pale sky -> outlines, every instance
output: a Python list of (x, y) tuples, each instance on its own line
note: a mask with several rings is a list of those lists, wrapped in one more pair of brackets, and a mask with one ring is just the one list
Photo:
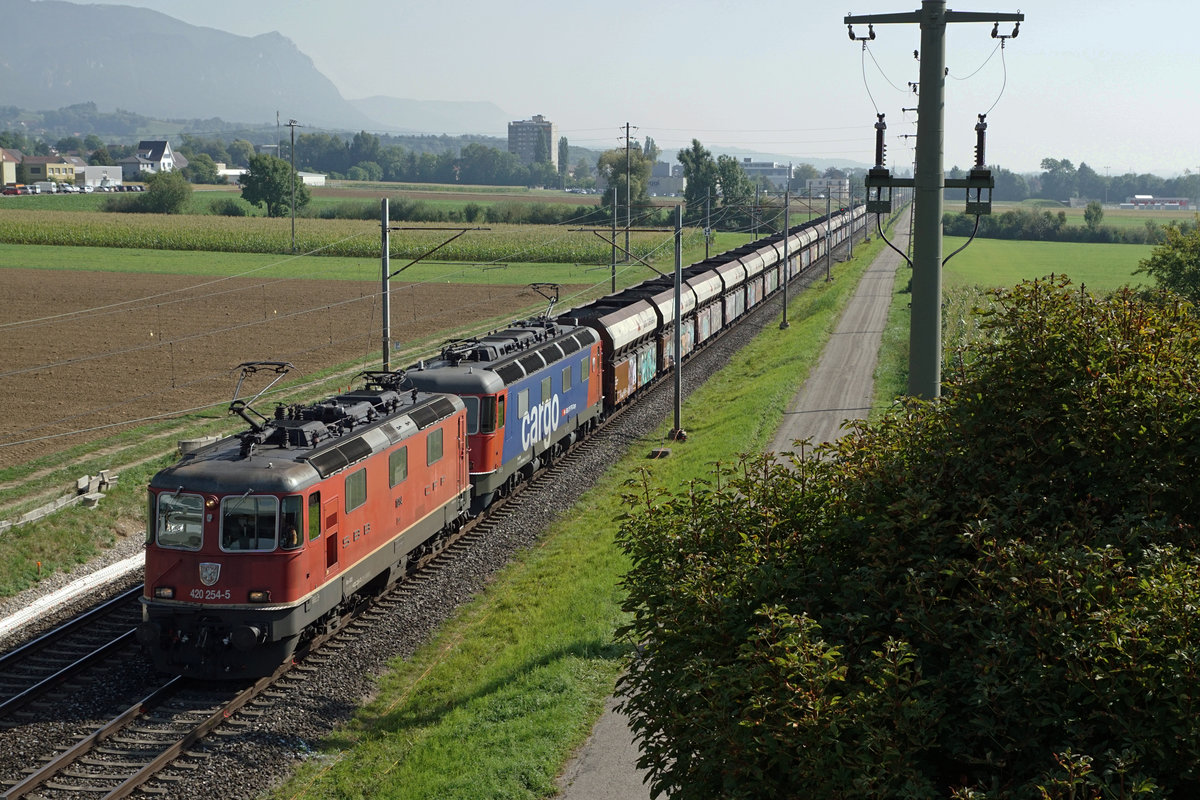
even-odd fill
[[(726, 0), (584, 3), (577, 0), (449, 0), (124, 0), (116, 4), (151, 8), (184, 21), (247, 36), (276, 31), (292, 40), (349, 100), (376, 95), (425, 100), (491, 101), (517, 120), (544, 113), (572, 143), (599, 150), (617, 146), (627, 121), (670, 154), (696, 138), (711, 149), (738, 147), (796, 159), (827, 158), (872, 162), (876, 107), (887, 116), (889, 165), (912, 163), (911, 148), (899, 134), (916, 133), (915, 114), (900, 111), (918, 104), (906, 85), (918, 79), (919, 28), (911, 24), (880, 25), (865, 57), (861, 45), (848, 40), (844, 15), (910, 12), (922, 6), (919, 0), (868, 0), (837, 5), (809, 0), (749, 0), (736, 6)], [(947, 3), (955, 11), (1025, 13), (1019, 36), (999, 52), (989, 24), (953, 24), (947, 35), (945, 165), (972, 166), (976, 115), (989, 110), (988, 162), (1020, 172), (1037, 171), (1044, 156), (1085, 162), (1099, 173), (1152, 172), (1165, 176), (1200, 171), (1200, 3), (1153, 1), (1135, 3), (1098, 0), (974, 0)]]

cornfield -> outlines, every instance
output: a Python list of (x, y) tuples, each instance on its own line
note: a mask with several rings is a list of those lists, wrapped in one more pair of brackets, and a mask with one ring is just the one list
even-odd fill
[[(0, 216), (0, 242), (10, 244), (280, 254), (292, 252), (291, 219), (281, 218), (130, 214), (4, 209)], [(436, 260), (482, 263), (504, 261), (547, 263), (606, 263), (610, 258), (611, 244), (591, 232), (546, 225), (490, 225), (488, 229), (466, 234), (437, 251)], [(296, 224), (296, 253), (360, 258), (378, 258), (380, 243), (379, 223), (369, 221), (297, 219)], [(429, 252), (454, 234), (445, 229), (420, 231), (420, 225), (405, 225), (406, 229), (391, 232), (390, 251), (392, 258), (414, 258)], [(640, 258), (670, 259), (672, 245), (670, 233), (632, 233), (630, 249)], [(687, 235), (688, 243), (702, 235), (694, 230)]]

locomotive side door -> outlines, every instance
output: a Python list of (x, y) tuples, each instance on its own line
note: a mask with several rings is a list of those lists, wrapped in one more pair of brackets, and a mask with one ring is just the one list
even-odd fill
[(326, 535), (325, 549), (326, 553), (326, 573), (336, 569), (338, 561), (339, 539), (338, 535), (339, 507), (339, 499), (336, 495), (325, 500), (323, 508), (324, 512), (324, 531)]
[(465, 415), (460, 415), (458, 425), (458, 446), (457, 461), (455, 471), (455, 481), (456, 493), (460, 493), (466, 488), (468, 457), (468, 444)]

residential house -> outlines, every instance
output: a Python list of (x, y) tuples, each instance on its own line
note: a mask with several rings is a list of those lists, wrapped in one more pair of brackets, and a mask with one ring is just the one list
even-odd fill
[(17, 176), (18, 168), (23, 158), (23, 154), (17, 150), (0, 148), (0, 185), (7, 185), (17, 183)]
[(139, 173), (153, 174), (185, 168), (188, 164), (187, 158), (173, 152), (168, 141), (162, 140), (142, 140), (138, 145), (135, 155), (120, 161), (125, 180), (136, 179)]

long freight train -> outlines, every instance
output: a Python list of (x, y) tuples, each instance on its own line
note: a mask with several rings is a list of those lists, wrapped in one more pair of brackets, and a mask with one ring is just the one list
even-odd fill
[[(402, 371), (363, 373), (363, 387), (308, 405), (279, 405), (269, 419), (239, 400), (230, 407), (248, 423), (248, 430), (187, 454), (150, 480), (143, 614), (138, 637), (157, 669), (202, 678), (261, 676), (272, 672), (312, 635), (333, 625), (345, 610), (400, 575), (410, 561), (535, 472), (706, 343), (781, 289), (784, 280), (810, 268), (850, 235), (851, 213), (843, 212), (790, 229), (785, 264), (782, 233), (684, 268), (680, 311), (680, 354), (674, 353), (674, 278), (658, 277), (557, 316), (520, 322), (477, 338), (449, 343), (440, 355)], [(852, 212), (855, 232), (863, 230), (867, 217), (861, 205)]]

